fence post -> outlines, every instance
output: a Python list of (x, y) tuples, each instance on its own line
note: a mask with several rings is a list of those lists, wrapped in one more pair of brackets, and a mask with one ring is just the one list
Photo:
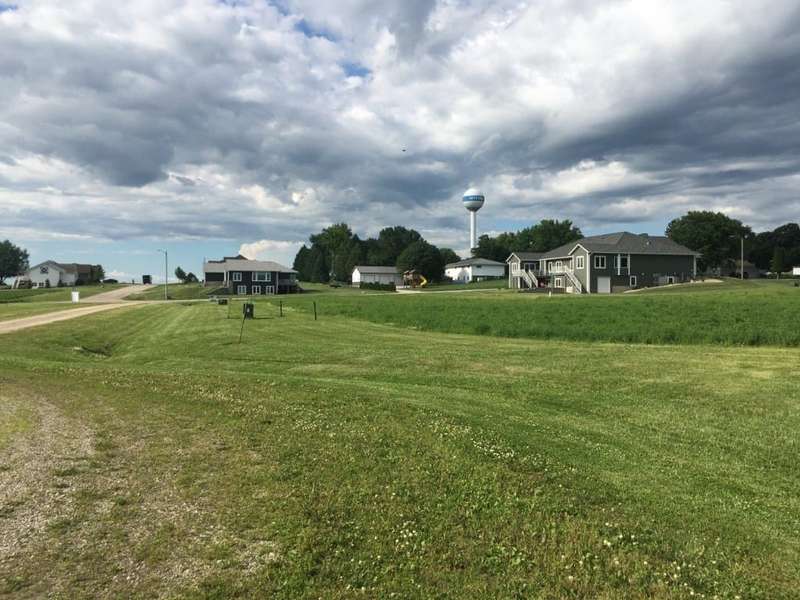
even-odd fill
[(317, 318), (317, 308), (316, 301), (313, 302), (314, 314), (314, 319), (316, 322)]
[(279, 316), (282, 317), (283, 317), (282, 305), (282, 301), (283, 300), (279, 301)]

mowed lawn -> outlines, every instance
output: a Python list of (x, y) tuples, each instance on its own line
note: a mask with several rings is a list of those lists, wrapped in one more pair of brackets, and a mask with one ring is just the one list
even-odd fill
[(310, 311), (315, 300), (319, 314), (333, 314), (420, 330), (520, 338), (598, 341), (655, 344), (699, 344), (800, 346), (800, 327), (796, 321), (800, 305), (800, 287), (795, 287), (794, 281), (757, 281), (741, 283), (729, 280), (721, 284), (700, 284), (648, 290), (632, 294), (598, 295), (555, 295), (520, 293), (510, 291), (440, 294), (327, 295), (323, 298), (302, 295), (285, 298), (284, 305)]
[(799, 349), (778, 347), (666, 346), (529, 340), (414, 331), (322, 313), (319, 320), (289, 305), (282, 319), (263, 312), (243, 327), (217, 304), (175, 304), (117, 310), (0, 338), (0, 590), (14, 596), (252, 598), (684, 598), (793, 598), (800, 587), (800, 467), (797, 460), (800, 423)]
[(19, 303), (10, 303), (4, 304), (0, 303), (0, 321), (10, 320), (59, 311), (73, 309), (80, 306), (86, 306), (86, 303), (81, 303), (77, 305), (68, 303), (30, 302), (21, 302)]
[(26, 302), (34, 303), (39, 302), (69, 302), (71, 299), (71, 292), (74, 290), (79, 292), (81, 299), (90, 297), (94, 295), (115, 290), (124, 286), (121, 284), (105, 284), (103, 285), (88, 285), (75, 287), (24, 289), (4, 289), (0, 290), (0, 304)]

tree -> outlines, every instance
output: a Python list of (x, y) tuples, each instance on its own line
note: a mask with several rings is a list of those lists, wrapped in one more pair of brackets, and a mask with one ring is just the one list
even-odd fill
[(311, 251), (307, 246), (303, 245), (298, 251), (293, 263), (293, 269), (298, 272), (298, 278), (302, 281), (310, 281), (311, 277), (311, 269), (312, 265), (310, 263), (311, 255)]
[(179, 266), (175, 269), (174, 273), (176, 278), (183, 283), (187, 282), (186, 281), (186, 274), (183, 269)]
[(770, 266), (770, 270), (774, 273), (777, 279), (779, 279), (781, 274), (785, 270), (784, 261), (784, 250), (780, 247), (776, 247), (774, 251)]
[(440, 251), (434, 246), (423, 240), (419, 240), (410, 244), (398, 257), (396, 265), (400, 272), (416, 269), (429, 280), (434, 281), (438, 281), (442, 279), (444, 268), (444, 263)]
[(326, 283), (329, 279), (329, 267), (324, 252), (318, 247), (312, 246), (309, 258), (309, 262), (310, 266), (308, 275), (311, 282), (320, 283)]
[(439, 251), (444, 265), (457, 262), (461, 260), (461, 259), (452, 249), (448, 248), (440, 248)]
[(771, 269), (770, 265), (776, 246), (784, 249), (784, 262), (787, 266), (800, 264), (800, 226), (796, 223), (787, 223), (771, 231), (760, 232), (753, 237), (749, 254), (749, 259), (760, 269)]
[(484, 258), (501, 262), (505, 261), (512, 252), (516, 250), (516, 234), (512, 233), (502, 233), (494, 238), (484, 234), (479, 237), (477, 247), (472, 250), (473, 257), (478, 258)]
[(0, 284), (7, 278), (21, 274), (29, 268), (29, 255), (26, 250), (15, 245), (8, 240), (0, 242)]
[(728, 217), (722, 213), (707, 211), (691, 211), (685, 215), (670, 222), (666, 229), (666, 235), (671, 239), (691, 249), (701, 253), (702, 257), (698, 261), (701, 270), (723, 267), (728, 260), (738, 257), (741, 237), (749, 238), (753, 235), (751, 229), (737, 220)]
[(517, 232), (513, 251), (546, 252), (583, 237), (582, 232), (569, 220), (555, 220), (545, 219), (535, 225)]
[(394, 265), (402, 252), (413, 243), (423, 239), (420, 233), (415, 230), (406, 228), (401, 226), (383, 228), (379, 233), (377, 240), (377, 247), (380, 255), (375, 258), (379, 261), (375, 264), (386, 266)]
[(98, 283), (105, 279), (105, 275), (104, 268), (100, 265), (92, 265), (90, 273), (90, 283)]
[(198, 283), (199, 281), (198, 277), (192, 272), (190, 272), (186, 274), (185, 278), (184, 283)]

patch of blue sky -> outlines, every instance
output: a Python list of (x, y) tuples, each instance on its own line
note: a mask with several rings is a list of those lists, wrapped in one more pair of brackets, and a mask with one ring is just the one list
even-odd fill
[(352, 62), (345, 62), (341, 64), (343, 69), (348, 77), (357, 77), (366, 78), (371, 74), (371, 70), (364, 66), (358, 63)]

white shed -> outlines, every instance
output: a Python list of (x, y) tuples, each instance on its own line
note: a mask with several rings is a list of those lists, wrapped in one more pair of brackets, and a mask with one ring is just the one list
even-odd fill
[(792, 275), (795, 276), (800, 276), (800, 266), (796, 267), (793, 267), (792, 271)]
[(363, 283), (370, 283), (402, 285), (403, 280), (402, 276), (395, 267), (385, 266), (355, 266), (353, 270), (351, 279), (353, 287), (358, 287)]
[(459, 283), (468, 283), (474, 281), (480, 281), (488, 279), (501, 278), (505, 277), (505, 263), (503, 263), (483, 258), (472, 258), (445, 265), (445, 276)]

